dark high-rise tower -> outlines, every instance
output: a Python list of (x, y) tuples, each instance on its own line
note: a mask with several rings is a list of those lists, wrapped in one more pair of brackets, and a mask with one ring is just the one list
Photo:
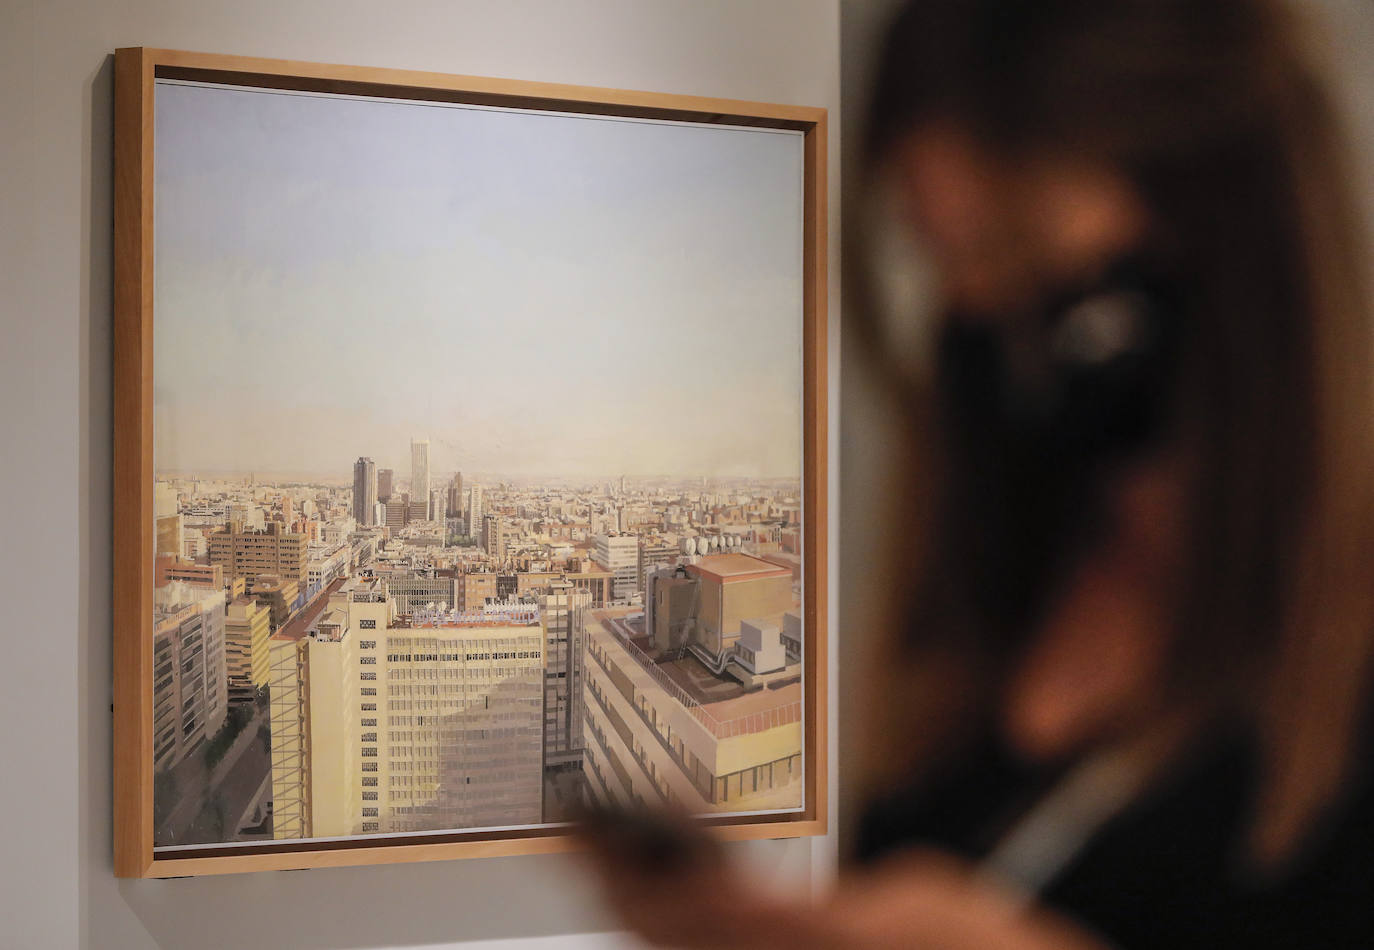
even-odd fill
[(461, 518), (464, 500), (463, 495), (463, 478), (461, 472), (456, 472), (453, 477), (448, 488), (447, 507), (447, 518)]
[(359, 526), (369, 526), (376, 524), (376, 508), (378, 500), (378, 475), (374, 460), (366, 457), (359, 457), (354, 466), (353, 493), (353, 515)]

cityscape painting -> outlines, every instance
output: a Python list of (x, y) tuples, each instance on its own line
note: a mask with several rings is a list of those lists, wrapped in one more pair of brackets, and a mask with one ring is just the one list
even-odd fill
[(151, 815), (142, 816), (154, 859), (308, 851), (312, 845), (553, 834), (586, 804), (658, 805), (737, 822), (815, 818), (814, 743), (806, 740), (816, 681), (809, 608), (808, 411), (808, 161), (806, 128), (385, 96), (205, 79), (170, 69), (153, 83), (151, 434), (150, 572), (151, 606), (140, 655), (151, 713), (138, 774), (151, 780)]

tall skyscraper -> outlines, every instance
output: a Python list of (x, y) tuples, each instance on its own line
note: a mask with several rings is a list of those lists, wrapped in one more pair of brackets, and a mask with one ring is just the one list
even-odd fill
[(425, 439), (411, 439), (411, 468), (410, 497), (413, 504), (417, 502), (424, 504), (427, 509), (430, 495), (430, 474), (429, 441)]
[(452, 478), (448, 491), (447, 518), (461, 518), (464, 501), (463, 494), (463, 478), (461, 472), (456, 472)]
[(354, 466), (353, 491), (353, 516), (360, 526), (370, 526), (376, 523), (376, 507), (378, 499), (378, 481), (376, 465), (372, 458), (359, 457)]
[(480, 536), (484, 512), (482, 489), (480, 485), (472, 485), (469, 491), (468, 535), (475, 537)]
[(388, 502), (392, 499), (394, 478), (394, 470), (388, 468), (377, 470), (378, 485), (377, 500), (384, 504)]

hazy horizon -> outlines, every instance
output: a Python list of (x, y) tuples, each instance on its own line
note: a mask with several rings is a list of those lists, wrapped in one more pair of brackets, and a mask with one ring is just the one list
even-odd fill
[[(549, 472), (463, 472), (464, 487), (474, 484), (490, 485), (496, 482), (522, 482), (544, 480), (552, 482), (616, 482), (622, 475), (632, 482), (687, 481), (730, 482), (744, 481), (767, 482), (801, 481), (800, 475), (724, 475), (717, 473), (627, 473), (558, 474)], [(352, 463), (345, 474), (311, 471), (267, 470), (159, 469), (155, 471), (154, 479), (235, 480), (252, 476), (255, 481), (285, 481), (352, 486)], [(455, 471), (432, 470), (430, 490), (446, 488)], [(409, 472), (395, 471), (395, 486), (408, 487)]]
[(788, 133), (508, 112), (158, 82), (154, 453), (158, 471), (287, 472), (345, 478), (360, 455), (408, 480), (410, 438), (429, 435), (431, 471), (523, 472), (557, 478), (648, 477), (800, 477), (802, 453), (802, 137)]

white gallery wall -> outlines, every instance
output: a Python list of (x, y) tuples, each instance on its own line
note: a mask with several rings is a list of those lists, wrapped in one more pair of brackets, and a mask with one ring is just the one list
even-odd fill
[[(389, 3), (316, 0), (0, 0), (0, 386), (0, 499), (4, 528), (0, 565), (5, 662), (0, 695), (0, 843), (0, 945), (17, 948), (304, 948), (308, 950), (397, 947), (554, 948), (631, 946), (600, 911), (586, 875), (569, 855), (381, 867), (266, 873), (168, 881), (117, 881), (111, 873), (110, 765), (111, 123), (113, 49), (137, 45), (481, 75), (825, 106), (836, 132), (839, 118), (839, 0), (395, 0)], [(837, 850), (832, 836), (732, 846), (735, 852), (780, 886), (805, 891), (829, 877)], [(838, 258), (838, 136), (832, 133), (832, 261)], [(837, 468), (838, 372), (831, 370), (832, 482)], [(838, 273), (832, 262), (832, 314), (838, 314)], [(838, 318), (831, 331), (832, 367), (838, 354)], [(837, 559), (832, 553), (832, 630)]]

